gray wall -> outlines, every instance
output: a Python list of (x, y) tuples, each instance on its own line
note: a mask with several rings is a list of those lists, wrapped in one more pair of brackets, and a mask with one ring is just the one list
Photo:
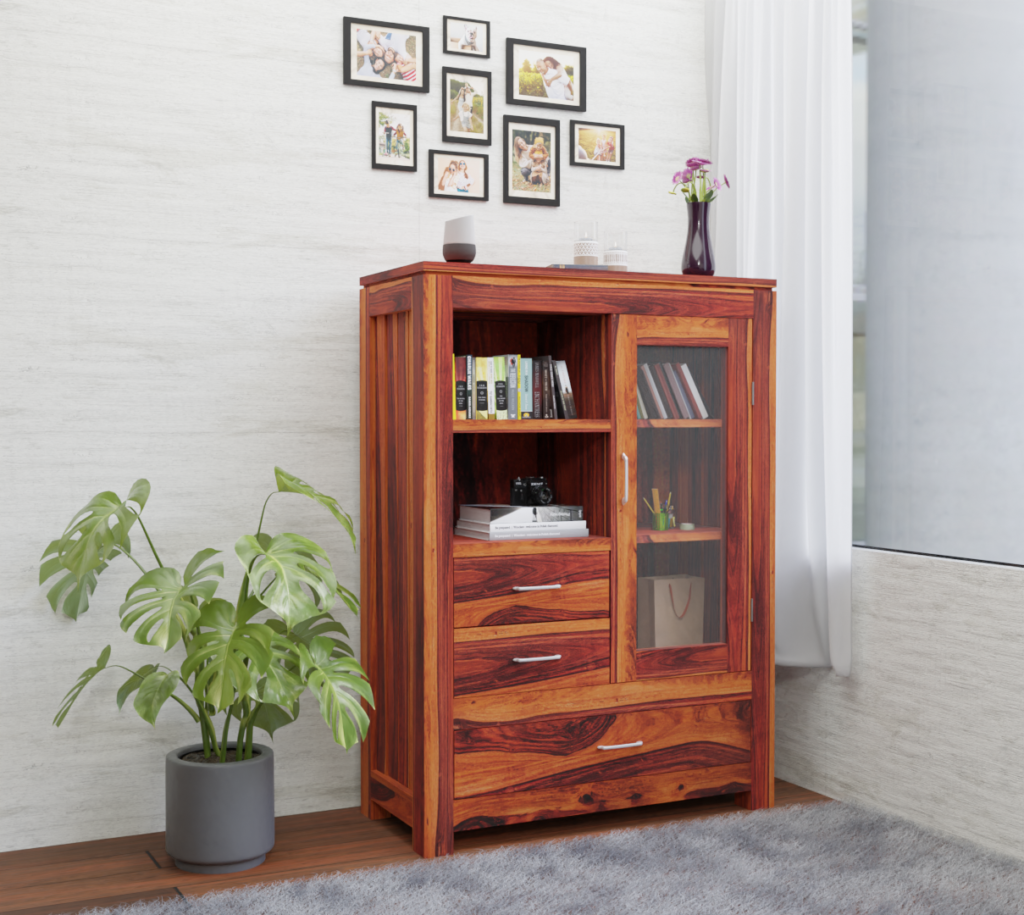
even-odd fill
[(1024, 569), (865, 549), (853, 550), (853, 668), (850, 678), (837, 677), (831, 670), (778, 668), (776, 775), (832, 797), (864, 803), (1024, 859)]
[(1024, 335), (1024, 195), (1020, 166), (1024, 143), (1020, 93), (1024, 80), (1024, 56), (1020, 52), (1024, 4), (997, 0), (888, 0), (870, 5), (869, 154), (866, 411), (866, 543), (872, 546), (1024, 564), (1024, 411), (1021, 407), (1020, 341)]
[[(543, 265), (570, 257), (573, 219), (585, 215), (627, 222), (634, 268), (675, 272), (685, 236), (685, 209), (666, 191), (680, 160), (708, 152), (702, 1), (590, 2), (584, 16), (575, 0), (546, 3), (542, 17), (525, 19), (516, 7), (478, 6), (492, 22), (496, 44), (488, 62), (440, 54), (442, 15), (471, 12), (434, 1), (343, 7), (326, 0), (183, 2), (53, 0), (1, 6), (0, 21), (0, 510), (4, 530), (0, 585), (0, 851), (163, 829), (163, 754), (195, 738), (184, 712), (169, 704), (155, 730), (114, 704), (116, 676), (95, 682), (59, 731), (49, 724), (65, 692), (108, 642), (121, 663), (141, 663), (153, 654), (119, 632), (115, 611), (134, 575), (123, 559), (104, 575), (92, 610), (77, 624), (53, 617), (35, 580), (42, 549), (94, 493), (111, 487), (123, 496), (137, 475), (150, 478), (154, 490), (146, 515), (166, 561), (181, 563), (204, 545), (228, 550), (229, 592), (238, 586), (231, 544), (254, 527), (276, 463), (300, 474), (358, 514), (358, 276), (417, 260), (440, 259), (443, 220), (475, 213), (481, 262)], [(504, 112), (504, 39), (509, 36), (586, 46), (589, 66), (588, 117), (629, 127), (626, 171), (564, 168), (561, 209), (501, 204), (501, 145), (491, 146), (491, 203), (428, 200), (425, 150), (440, 146), (440, 70), (459, 65), (494, 71), (495, 128)], [(427, 96), (342, 86), (341, 19), (345, 13), (425, 25), (432, 29), (432, 92)], [(358, 803), (358, 754), (340, 751), (308, 698), (300, 722), (278, 735), (277, 812), (283, 815)], [(369, 169), (370, 103), (374, 98), (419, 105), (420, 172), (400, 174)], [(328, 546), (342, 581), (357, 589), (358, 560), (328, 517), (297, 496), (271, 502), (269, 528), (304, 532)], [(640, 109), (623, 48), (637, 27), (671, 37), (674, 50), (644, 87)], [(559, 118), (566, 136), (570, 115), (518, 107), (520, 115)]]

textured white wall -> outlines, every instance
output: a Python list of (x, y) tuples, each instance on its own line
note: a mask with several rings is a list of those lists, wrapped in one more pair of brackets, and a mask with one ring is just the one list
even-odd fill
[(831, 670), (779, 668), (777, 679), (777, 776), (842, 800), (856, 800), (1018, 857), (1024, 857), (1024, 569), (875, 550), (854, 549), (853, 666), (850, 678), (837, 677)]
[[(185, 712), (169, 704), (155, 730), (114, 704), (116, 676), (94, 682), (59, 731), (49, 724), (65, 692), (108, 642), (123, 664), (154, 659), (117, 629), (116, 609), (134, 576), (123, 558), (103, 575), (92, 610), (76, 624), (53, 617), (36, 582), (40, 552), (93, 493), (112, 487), (123, 496), (137, 475), (150, 478), (154, 490), (146, 516), (166, 562), (183, 563), (200, 546), (229, 549), (239, 534), (254, 530), (275, 462), (307, 478), (358, 516), (358, 276), (440, 254), (444, 219), (475, 213), (481, 262), (541, 265), (568, 258), (574, 217), (618, 218), (628, 224), (634, 268), (677, 271), (685, 232), (685, 209), (667, 193), (669, 177), (687, 155), (707, 153), (702, 0), (548, 2), (542, 16), (525, 18), (515, 9), (481, 3), (478, 14), (492, 21), (495, 45), (489, 62), (440, 54), (442, 14), (473, 13), (433, 1), (343, 7), (325, 0), (182, 2), (147, 0), (51, 0), (0, 7), (0, 502), (4, 557), (0, 574), (0, 851), (163, 829), (163, 756), (195, 736)], [(626, 171), (564, 168), (561, 209), (501, 204), (501, 146), (491, 146), (491, 201), (485, 205), (427, 199), (426, 150), (440, 144), (440, 70), (445, 64), (493, 71), (496, 131), (504, 113), (504, 40), (508, 36), (586, 46), (589, 66), (588, 118), (627, 125)], [(429, 26), (434, 90), (427, 96), (343, 86), (340, 19), (348, 13)], [(358, 756), (339, 750), (307, 698), (301, 720), (277, 739), (277, 813), (286, 814), (357, 804)], [(371, 98), (419, 105), (420, 172), (406, 175), (369, 168)], [(269, 529), (302, 531), (327, 545), (342, 580), (357, 589), (358, 562), (329, 517), (298, 497), (277, 497), (269, 510)], [(631, 54), (643, 35), (671, 36), (671, 54), (645, 65), (641, 81)], [(566, 137), (570, 115), (518, 107), (521, 116), (559, 117)], [(239, 581), (229, 551), (230, 593)]]

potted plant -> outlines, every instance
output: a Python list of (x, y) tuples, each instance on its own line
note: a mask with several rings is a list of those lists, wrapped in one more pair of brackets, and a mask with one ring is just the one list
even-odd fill
[[(267, 503), (277, 492), (302, 494), (328, 509), (356, 545), (352, 520), (333, 498), (277, 467), (277, 489), (265, 500), (256, 533), (240, 536), (233, 549), (243, 571), (236, 602), (215, 596), (225, 570), (214, 549), (199, 550), (181, 571), (164, 565), (141, 517), (151, 492), (148, 480), (138, 479), (123, 502), (114, 492), (99, 492), (71, 521), (60, 538), (50, 543), (42, 557), (40, 584), (58, 575), (47, 596), (52, 608), (75, 620), (87, 610), (99, 576), (114, 559), (124, 555), (142, 574), (128, 590), (119, 612), (121, 628), (138, 642), (169, 652), (177, 648), (177, 666), (154, 662), (134, 669), (110, 663), (109, 644), (67, 693), (53, 723), (59, 727), (84, 688), (102, 671), (120, 669), (129, 674), (116, 695), (119, 709), (134, 694), (133, 708), (151, 726), (169, 699), (184, 707), (200, 730), (201, 742), (172, 751), (166, 758), (167, 851), (182, 869), (212, 873), (240, 870), (260, 864), (274, 843), (273, 752), (252, 740), (256, 728), (270, 735), (298, 718), (300, 697), (308, 688), (314, 695), (337, 743), (348, 749), (366, 734), (369, 719), (358, 697), (373, 705), (372, 691), (347, 639), (349, 634), (330, 612), (338, 598), (351, 613), (358, 613), (358, 597), (337, 581), (326, 552), (313, 541), (292, 532), (272, 536), (262, 530)], [(129, 533), (138, 523), (153, 561), (134, 551)]]

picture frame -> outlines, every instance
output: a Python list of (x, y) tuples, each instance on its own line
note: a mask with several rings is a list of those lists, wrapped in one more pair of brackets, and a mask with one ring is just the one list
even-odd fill
[(491, 95), (492, 75), (487, 72), (457, 68), (443, 67), (442, 72), (442, 141), (480, 145), (492, 145), (492, 116)]
[(489, 21), (447, 16), (443, 16), (443, 31), (444, 53), (468, 56), (484, 59), (490, 57), (490, 41), (491, 25)]
[(569, 145), (569, 163), (573, 166), (600, 168), (620, 170), (624, 169), (625, 143), (625, 125), (604, 124), (588, 121), (570, 120)]
[(524, 105), (584, 112), (586, 108), (586, 48), (507, 38), (506, 43), (506, 103), (514, 105)]
[(560, 125), (559, 121), (505, 115), (503, 119), (503, 202), (508, 203), (558, 207), (560, 203)]
[[(489, 157), (485, 154), (433, 149), (428, 151), (429, 196), (435, 198), (443, 198), (485, 202), (489, 200)], [(465, 165), (465, 170), (459, 167)]]
[(371, 168), (413, 172), (418, 170), (418, 138), (417, 105), (396, 105), (374, 100), (371, 104)]
[(428, 93), (430, 86), (429, 31), (427, 27), (390, 23), (351, 17), (343, 17), (343, 80), (346, 85), (368, 86), (373, 88)]

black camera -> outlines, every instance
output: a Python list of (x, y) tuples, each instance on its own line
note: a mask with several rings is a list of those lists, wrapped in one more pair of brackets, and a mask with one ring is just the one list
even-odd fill
[(511, 505), (518, 506), (540, 506), (549, 505), (554, 499), (553, 493), (545, 477), (531, 477), (521, 478), (517, 477), (511, 484)]

